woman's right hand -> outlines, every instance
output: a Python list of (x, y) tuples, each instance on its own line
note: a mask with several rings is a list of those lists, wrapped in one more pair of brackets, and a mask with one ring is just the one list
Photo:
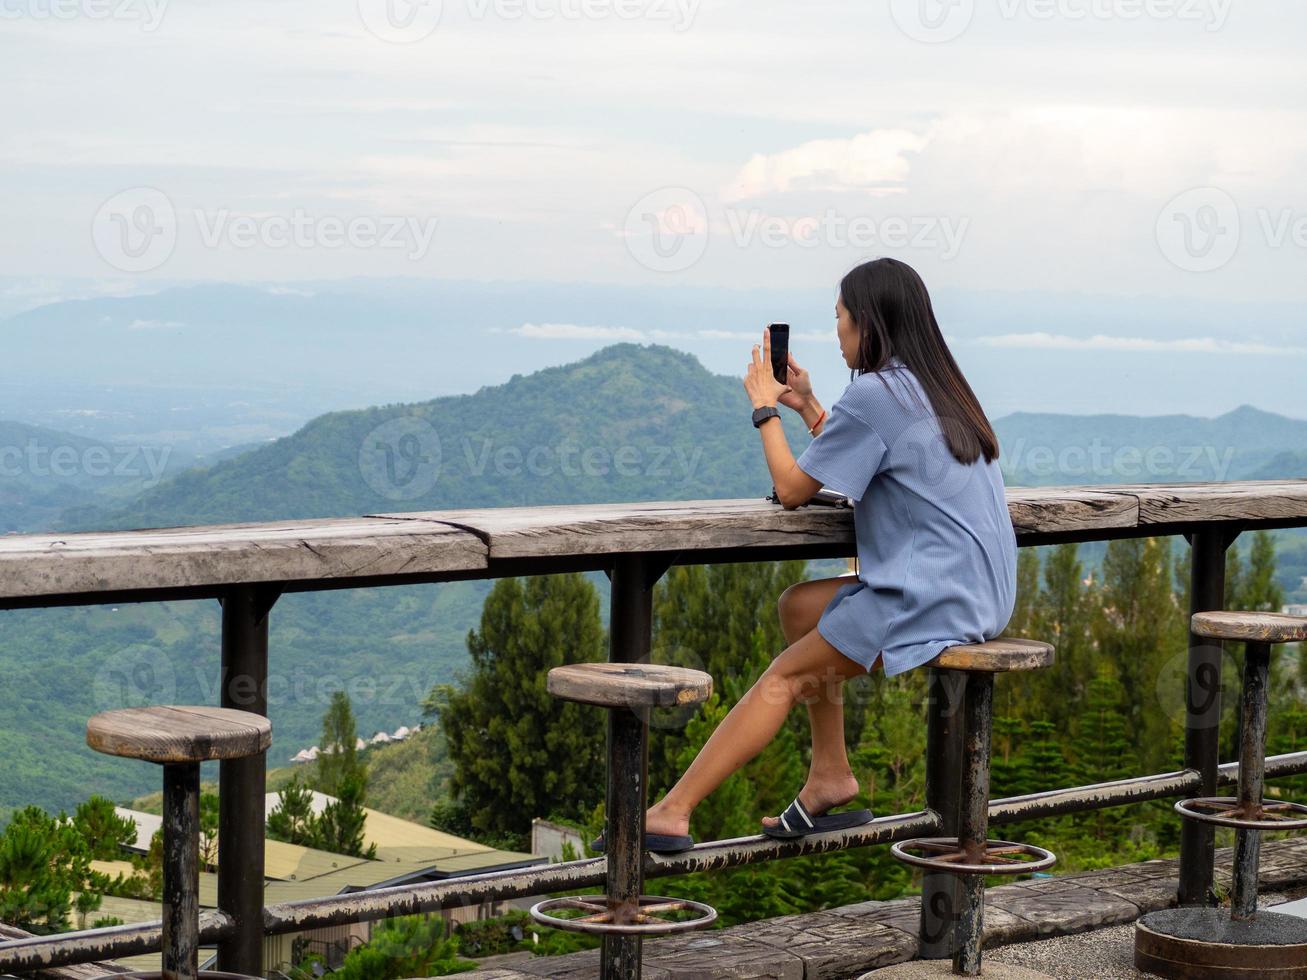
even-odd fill
[(778, 398), (778, 402), (798, 412), (802, 413), (812, 397), (812, 387), (808, 372), (800, 367), (792, 352), (788, 354), (787, 383), (791, 390), (783, 394)]

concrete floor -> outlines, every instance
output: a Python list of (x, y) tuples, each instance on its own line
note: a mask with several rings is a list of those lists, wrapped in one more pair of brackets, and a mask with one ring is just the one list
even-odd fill
[[(982, 976), (999, 980), (1034, 980), (1038, 978), (1057, 980), (1156, 980), (1155, 976), (1135, 970), (1133, 964), (1135, 927), (1134, 923), (1034, 942), (1014, 944), (984, 951), (982, 963)], [(916, 961), (865, 973), (865, 980), (912, 980), (951, 976), (951, 965), (946, 961)], [(1260, 897), (1259, 906), (1268, 909), (1286, 900), (1284, 895), (1268, 894)]]
[[(983, 952), (982, 977), (997, 980), (1119, 980), (1157, 980), (1132, 969), (1134, 926), (1133, 924), (1036, 942), (1015, 944)], [(860, 980), (922, 980), (951, 977), (951, 963), (947, 961), (914, 961), (866, 973)]]

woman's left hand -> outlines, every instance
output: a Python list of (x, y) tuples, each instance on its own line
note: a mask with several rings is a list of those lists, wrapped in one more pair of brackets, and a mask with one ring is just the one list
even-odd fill
[(769, 329), (764, 328), (763, 345), (754, 345), (751, 362), (743, 382), (754, 408), (769, 406), (775, 407), (781, 395), (791, 391), (789, 386), (776, 381), (772, 367), (770, 336)]

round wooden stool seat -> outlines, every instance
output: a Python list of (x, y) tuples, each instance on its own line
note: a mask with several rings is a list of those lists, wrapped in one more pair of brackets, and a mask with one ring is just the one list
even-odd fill
[(253, 756), (267, 749), (271, 741), (271, 723), (267, 718), (245, 711), (203, 706), (152, 706), (108, 711), (93, 716), (87, 723), (86, 742), (92, 749), (107, 754), (165, 764), (193, 763)]
[(1048, 667), (1054, 662), (1054, 647), (1044, 642), (1022, 638), (1008, 638), (1000, 637), (979, 644), (961, 645), (945, 649), (926, 666), (952, 670), (993, 673), (1033, 670)]
[(550, 670), (547, 677), (547, 689), (550, 694), (562, 699), (605, 707), (672, 707), (703, 702), (713, 693), (711, 675), (701, 671), (673, 666), (639, 663), (597, 662), (559, 666)]
[(1274, 644), (1307, 641), (1307, 618), (1270, 612), (1250, 611), (1207, 611), (1194, 614), (1191, 619), (1192, 632), (1201, 636), (1220, 639), (1269, 643)]

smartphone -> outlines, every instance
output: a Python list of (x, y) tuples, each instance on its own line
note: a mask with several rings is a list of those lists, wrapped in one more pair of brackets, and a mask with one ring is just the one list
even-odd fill
[(789, 344), (789, 337), (790, 325), (783, 323), (771, 323), (769, 327), (772, 365), (774, 377), (780, 384), (787, 384), (788, 372)]

